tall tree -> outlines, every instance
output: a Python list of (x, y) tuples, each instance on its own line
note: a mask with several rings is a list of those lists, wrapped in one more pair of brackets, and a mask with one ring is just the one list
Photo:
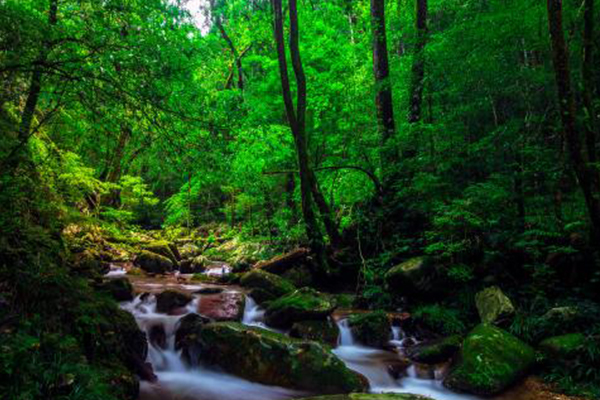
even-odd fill
[(376, 88), (376, 96), (375, 101), (382, 144), (382, 151), (381, 158), (384, 177), (388, 175), (387, 171), (396, 159), (395, 155), (396, 153), (389, 145), (389, 139), (392, 138), (395, 132), (395, 126), (393, 106), (392, 89), (389, 77), (390, 73), (388, 55), (385, 16), (385, 0), (371, 0), (371, 19), (372, 41), (373, 66)]
[(586, 144), (589, 163), (597, 163), (598, 157), (596, 146), (597, 140), (596, 135), (597, 123), (596, 112), (593, 101), (594, 75), (594, 41), (595, 19), (594, 13), (595, 7), (594, 0), (584, 0), (584, 26), (583, 49), (582, 83), (583, 85), (583, 101), (586, 113)]
[(301, 61), (299, 49), (297, 9), (296, 0), (290, 0), (289, 5), (290, 27), (290, 48), (292, 63), (297, 85), (297, 104), (295, 110), (288, 75), (288, 68), (285, 49), (282, 4), (282, 0), (272, 0), (274, 15), (274, 32), (276, 44), (284, 104), (288, 120), (295, 142), (299, 172), (301, 195), (302, 209), (307, 236), (312, 250), (319, 255), (324, 255), (324, 245), (316, 214), (313, 205), (313, 188), (312, 179), (314, 175), (310, 168), (305, 124), (306, 106), (306, 80)]
[(600, 240), (600, 186), (593, 168), (587, 161), (584, 155), (581, 138), (576, 125), (576, 105), (570, 75), (569, 54), (564, 36), (562, 18), (562, 0), (547, 0), (547, 8), (550, 34), (559, 106), (563, 128), (563, 133), (573, 168), (580, 186), (583, 192), (592, 228), (592, 236), (594, 240)]
[(425, 57), (424, 55), (427, 38), (427, 32), (428, 0), (415, 0), (416, 4), (416, 33), (417, 37), (411, 74), (410, 101), (410, 106), (408, 118), (408, 123), (415, 123), (421, 120), (422, 108), (422, 101), (424, 85), (425, 71)]

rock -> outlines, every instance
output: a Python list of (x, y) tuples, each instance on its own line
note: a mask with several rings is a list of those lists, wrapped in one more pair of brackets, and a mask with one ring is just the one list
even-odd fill
[(111, 295), (115, 300), (120, 302), (133, 300), (134, 297), (133, 292), (133, 288), (130, 282), (127, 278), (114, 278), (104, 280), (99, 289)]
[(240, 282), (241, 286), (251, 289), (250, 294), (255, 301), (260, 304), (266, 301), (273, 300), (293, 291), (295, 288), (290, 282), (274, 274), (258, 269), (253, 269), (253, 270), (242, 275)]
[(250, 327), (237, 323), (227, 322), (225, 323), (212, 323), (203, 326), (200, 331), (200, 353), (204, 362), (221, 367), (225, 372), (236, 375), (253, 382), (301, 390), (331, 394), (364, 391), (366, 387), (361, 377), (346, 367), (343, 362), (318, 343), (298, 340), (280, 334), (255, 327)]
[(137, 256), (134, 262), (136, 266), (149, 273), (162, 274), (169, 272), (173, 270), (173, 265), (172, 261), (165, 257), (161, 255), (150, 252), (151, 251), (142, 250)]
[(245, 304), (245, 298), (244, 294), (237, 292), (224, 292), (210, 295), (203, 295), (199, 302), (198, 312), (205, 317), (218, 321), (240, 321), (243, 316)]
[(82, 252), (75, 255), (73, 263), (73, 269), (79, 274), (88, 277), (94, 278), (100, 275), (104, 275), (110, 271), (110, 263), (103, 259), (101, 253), (91, 249), (87, 249)]
[(389, 289), (399, 296), (406, 297), (424, 297), (436, 295), (441, 291), (440, 284), (439, 275), (433, 261), (428, 257), (417, 257), (408, 260), (390, 269), (385, 275), (385, 279)]
[(151, 242), (142, 246), (142, 249), (162, 256), (168, 258), (172, 262), (174, 266), (177, 266), (180, 259), (179, 253), (176, 246), (163, 240)]
[(492, 286), (478, 293), (475, 297), (476, 306), (482, 322), (501, 325), (510, 321), (514, 315), (515, 309), (510, 299), (496, 286)]
[(581, 333), (572, 333), (548, 338), (539, 343), (538, 347), (550, 361), (563, 362), (576, 359), (584, 353), (588, 341), (585, 335)]
[(183, 359), (190, 365), (192, 365), (196, 362), (199, 348), (199, 336), (200, 330), (204, 324), (212, 322), (210, 319), (194, 313), (190, 313), (180, 319), (177, 326), (175, 336), (175, 346), (176, 350), (181, 350)]
[(282, 255), (273, 258), (267, 261), (263, 261), (256, 264), (255, 268), (274, 274), (282, 274), (288, 270), (302, 265), (308, 262), (308, 258), (310, 254), (310, 250), (303, 248), (299, 248)]
[(164, 313), (170, 313), (176, 310), (176, 309), (184, 307), (194, 299), (190, 295), (180, 292), (172, 290), (167, 290), (156, 295), (156, 308), (157, 312)]
[(191, 268), (193, 271), (193, 273), (201, 273), (205, 271), (209, 263), (209, 260), (204, 256), (201, 255), (194, 258), (191, 263)]
[(485, 396), (491, 396), (499, 393), (511, 386), (524, 376), (535, 363), (535, 352), (531, 347), (512, 335), (493, 325), (484, 323), (477, 326), (469, 333), (464, 342), (457, 361), (443, 382), (445, 386), (452, 390)]
[(352, 393), (348, 394), (328, 396), (324, 396), (305, 398), (298, 400), (433, 400), (432, 398), (419, 395), (409, 394), (379, 394), (357, 393)]
[(338, 341), (339, 331), (336, 324), (329, 320), (311, 320), (307, 321), (294, 322), (289, 333), (291, 337), (319, 342), (330, 346), (335, 347)]
[(307, 266), (302, 265), (297, 267), (291, 268), (286, 271), (279, 276), (289, 281), (297, 287), (301, 287), (310, 286), (313, 284), (313, 277), (311, 272)]
[(335, 306), (328, 297), (310, 288), (302, 288), (270, 302), (265, 312), (265, 320), (268, 325), (280, 328), (290, 328), (294, 322), (309, 320), (324, 320), (333, 312)]
[(219, 287), (207, 287), (198, 290), (194, 292), (194, 294), (198, 294), (205, 295), (216, 294), (221, 293), (225, 290), (223, 288)]
[(202, 251), (199, 247), (191, 243), (188, 243), (179, 248), (179, 252), (182, 260), (187, 260), (192, 259), (200, 255), (201, 255)]
[(252, 269), (252, 265), (249, 263), (245, 261), (238, 261), (240, 262), (235, 262), (232, 267), (232, 272), (235, 273), (244, 273), (249, 271)]
[(150, 343), (159, 348), (166, 349), (166, 333), (163, 324), (157, 324), (150, 327), (148, 337)]
[(368, 346), (381, 348), (386, 346), (391, 338), (391, 324), (387, 314), (383, 311), (376, 311), (367, 313), (353, 315), (348, 318), (348, 324), (355, 339), (361, 343)]
[(418, 344), (408, 348), (406, 351), (406, 355), (411, 361), (424, 364), (436, 364), (444, 362), (452, 358), (459, 350), (462, 343), (462, 338), (457, 335), (433, 341)]

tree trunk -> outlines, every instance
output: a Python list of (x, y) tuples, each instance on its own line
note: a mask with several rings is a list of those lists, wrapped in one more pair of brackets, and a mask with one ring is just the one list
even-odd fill
[(396, 160), (397, 152), (393, 149), (389, 148), (389, 139), (392, 138), (395, 132), (395, 127), (393, 107), (392, 90), (389, 75), (389, 66), (386, 34), (385, 13), (385, 0), (371, 0), (371, 23), (373, 46), (373, 67), (376, 89), (376, 97), (375, 101), (376, 105), (379, 129), (381, 134), (382, 148), (381, 156), (382, 170), (384, 177), (389, 175), (388, 171)]
[[(130, 126), (124, 125), (121, 129), (116, 147), (107, 171), (105, 181), (116, 184), (121, 178), (122, 174), (122, 160), (124, 155), (124, 151), (131, 137), (132, 132)], [(103, 203), (113, 207), (119, 207), (121, 203), (120, 198), (120, 191), (117, 189), (112, 189), (104, 199)]]
[(298, 27), (296, 1), (290, 0), (290, 48), (292, 55), (292, 61), (297, 82), (297, 112), (294, 108), (288, 74), (287, 62), (285, 53), (282, 2), (281, 0), (272, 0), (274, 12), (274, 30), (282, 88), (282, 93), (287, 116), (295, 143), (299, 171), (302, 209), (307, 237), (312, 250), (324, 261), (324, 244), (313, 206), (312, 196), (311, 179), (305, 130), (306, 84), (300, 58), (298, 43)]
[(562, 21), (562, 0), (547, 0), (547, 8), (556, 82), (557, 84), (558, 99), (563, 128), (563, 133), (572, 165), (579, 184), (583, 192), (592, 228), (592, 237), (594, 241), (600, 240), (600, 188), (595, 179), (593, 169), (587, 164), (583, 154), (583, 148), (579, 134), (576, 127), (576, 107), (570, 79), (569, 55), (564, 37)]
[(422, 100), (424, 84), (425, 68), (425, 61), (424, 52), (427, 39), (427, 21), (428, 9), (427, 0), (416, 0), (416, 25), (417, 39), (411, 76), (410, 101), (410, 107), (408, 119), (408, 123), (415, 123), (421, 121), (422, 107)]
[[(596, 163), (598, 159), (597, 148), (597, 141), (596, 134), (597, 124), (595, 108), (593, 102), (594, 72), (594, 0), (584, 0), (584, 26), (582, 80), (583, 80), (583, 102), (586, 109), (586, 143), (588, 159), (591, 164)], [(597, 181), (600, 177), (596, 174), (595, 178)]]
[[(30, 134), (32, 121), (34, 117), (42, 87), (43, 69), (43, 65), (46, 61), (50, 50), (50, 46), (48, 42), (44, 42), (39, 56), (32, 73), (27, 99), (22, 114), (19, 129), (19, 141), (24, 144), (28, 141)], [(48, 22), (51, 26), (56, 25), (57, 21), (58, 4), (58, 0), (50, 0), (49, 7), (49, 13)]]

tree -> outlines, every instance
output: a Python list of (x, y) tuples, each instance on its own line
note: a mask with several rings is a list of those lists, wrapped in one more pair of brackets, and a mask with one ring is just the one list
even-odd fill
[(372, 42), (373, 68), (376, 88), (376, 94), (375, 101), (382, 145), (382, 150), (381, 159), (384, 178), (389, 175), (389, 170), (396, 159), (396, 151), (390, 146), (389, 141), (393, 136), (395, 132), (395, 126), (393, 106), (392, 89), (389, 76), (389, 66), (387, 44), (385, 14), (385, 0), (371, 0), (371, 20)]
[(427, 39), (427, 34), (428, 0), (415, 0), (416, 4), (416, 30), (417, 36), (411, 75), (410, 104), (408, 120), (409, 123), (415, 123), (421, 120), (422, 108), (422, 101), (424, 85), (425, 71), (425, 57), (424, 52)]
[(596, 241), (600, 240), (600, 185), (595, 172), (583, 153), (583, 147), (576, 123), (576, 105), (571, 82), (571, 72), (569, 62), (569, 54), (563, 33), (562, 12), (562, 0), (547, 0), (547, 8), (551, 43), (558, 100), (564, 136), (572, 166), (585, 199), (592, 230), (592, 238)]

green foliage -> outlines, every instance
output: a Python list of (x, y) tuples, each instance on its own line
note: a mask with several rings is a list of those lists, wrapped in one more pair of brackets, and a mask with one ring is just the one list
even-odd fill
[(460, 310), (448, 308), (438, 304), (433, 304), (431, 305), (425, 305), (417, 307), (412, 314), (416, 321), (423, 326), (432, 331), (447, 336), (457, 334), (464, 334), (467, 329), (467, 327), (461, 316)]

